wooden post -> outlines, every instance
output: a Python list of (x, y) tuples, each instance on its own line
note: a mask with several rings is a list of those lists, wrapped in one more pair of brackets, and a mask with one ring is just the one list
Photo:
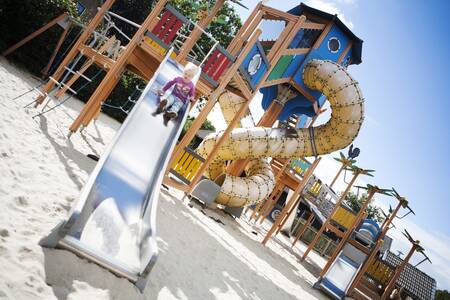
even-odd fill
[(269, 202), (271, 202), (274, 197), (277, 197), (277, 195), (284, 187), (284, 185), (280, 185), (277, 181), (275, 178), (275, 180), (276, 184), (270, 195), (264, 200), (259, 202), (255, 207), (252, 214), (251, 213), (250, 219), (255, 219), (255, 222), (261, 216), (261, 212), (265, 210)]
[[(274, 180), (276, 184), (274, 189), (265, 202), (261, 201), (255, 209), (250, 219), (254, 218), (256, 222), (260, 217), (261, 219), (261, 223), (263, 222), (265, 218), (270, 212), (270, 211), (275, 205), (279, 198), (279, 196), (276, 197), (276, 199), (272, 199), (275, 195), (274, 193), (281, 193), (285, 186), (284, 184), (279, 182), (280, 179), (289, 164), (290, 160), (286, 160), (286, 161), (280, 169)], [(257, 218), (256, 214), (258, 214)]]
[[(281, 230), (291, 213), (296, 209), (298, 205), (301, 200), (301, 193), (297, 198), (296, 200), (288, 211), (285, 218), (282, 220), (275, 234), (278, 234)], [(319, 163), (321, 158), (319, 157), (318, 159), (317, 157), (311, 166), (310, 169), (312, 169), (311, 172), (306, 172), (301, 183), (305, 182), (301, 191), (302, 194), (304, 187), (305, 189), (306, 184), (309, 180), (318, 164)]]
[(302, 192), (308, 180), (313, 173), (321, 159), (319, 156), (314, 162), (311, 166), (306, 172), (301, 183), (298, 186), (291, 197), (286, 203), (281, 213), (268, 232), (262, 242), (264, 246), (278, 228), (282, 226), (284, 219), (288, 217), (289, 213), (293, 211), (292, 207), (297, 203), (297, 200)]
[[(277, 61), (282, 57), (283, 50), (287, 48), (298, 31), (305, 22), (307, 17), (301, 16), (294, 23), (290, 23), (283, 31), (276, 43), (277, 47), (274, 46), (271, 50), (268, 57), (269, 62), (271, 65), (270, 69), (266, 72), (266, 76), (261, 80), (257, 90), (264, 82), (269, 75), (272, 70), (275, 66)], [(258, 123), (257, 126), (271, 127), (277, 119), (283, 108), (283, 105), (277, 102), (273, 101), (272, 102), (268, 109)], [(238, 176), (241, 174), (245, 167), (248, 163), (249, 159), (245, 159), (234, 162), (229, 166), (228, 170), (231, 175)], [(262, 17), (262, 16), (258, 19), (258, 23)]]
[(70, 131), (73, 132), (77, 131), (81, 124), (87, 125), (97, 112), (102, 100), (104, 100), (110, 93), (116, 84), (120, 79), (121, 74), (123, 71), (129, 58), (137, 47), (150, 24), (154, 22), (165, 5), (168, 0), (159, 0), (155, 7), (147, 17), (142, 25), (128, 44), (127, 47), (107, 73), (100, 84), (91, 96), (89, 100), (70, 127)]
[(381, 246), (382, 242), (382, 240), (386, 234), (389, 229), (389, 226), (397, 214), (403, 204), (400, 201), (389, 218), (387, 222), (385, 222), (385, 226), (382, 230), (382, 231), (378, 237), (378, 240), (376, 246), (371, 249), (371, 254), (370, 254), (368, 259), (366, 259), (362, 266), (355, 277), (354, 281), (352, 283), (347, 291), (347, 295), (352, 295), (353, 291), (359, 283), (372, 262), (373, 259), (375, 255)]
[(69, 23), (60, 36), (60, 37), (54, 50), (51, 57), (48, 62), (45, 68), (43, 69), (42, 74), (42, 78), (46, 78), (55, 58), (65, 39), (68, 33), (70, 28), (72, 27), (72, 23)]
[(249, 38), (250, 37), (252, 32), (257, 28), (263, 16), (263, 12), (259, 11), (258, 11), (253, 20), (247, 25), (249, 26), (245, 28), (245, 31), (243, 30), (240, 35), (236, 40), (232, 49), (230, 47), (230, 54), (233, 55), (237, 55), (237, 54), (244, 44)]
[(217, 0), (215, 4), (209, 13), (207, 17), (201, 20), (194, 28), (184, 43), (179, 53), (176, 58), (177, 61), (181, 63), (184, 59), (185, 60), (189, 53), (192, 49), (195, 44), (201, 36), (202, 32), (200, 28), (205, 29), (210, 23), (219, 11), (223, 4), (224, 4), (225, 0)]
[[(90, 59), (86, 61), (76, 74), (73, 74), (71, 78), (56, 92), (55, 97), (59, 98), (66, 92), (68, 88), (70, 88), (89, 67), (92, 66), (95, 61), (95, 56)], [(102, 45), (98, 51), (99, 54), (101, 54), (108, 49), (111, 44), (116, 40), (115, 36), (113, 36), (113, 37), (109, 39)]]
[(353, 176), (353, 177), (340, 197), (332, 211), (325, 221), (322, 225), (320, 229), (316, 234), (313, 240), (309, 245), (307, 249), (303, 255), (301, 259), (303, 261), (308, 255), (315, 245), (328, 224), (336, 211), (343, 201), (353, 185), (360, 173), (359, 171), (356, 171)]
[(381, 297), (381, 300), (385, 300), (388, 299), (391, 293), (394, 288), (396, 283), (400, 276), (403, 270), (404, 270), (410, 259), (416, 250), (418, 246), (418, 244), (417, 243), (413, 243), (413, 245), (405, 258), (399, 266), (397, 266), (394, 275), (390, 280)]
[[(64, 72), (64, 67), (71, 61), (72, 61), (78, 52), (81, 45), (83, 45), (98, 25), (102, 19), (107, 10), (114, 4), (115, 0), (106, 0), (98, 12), (91, 21), (79, 38), (72, 48), (60, 64), (52, 76), (55, 80), (59, 80)], [(36, 105), (41, 104), (46, 98), (45, 94), (49, 92), (54, 87), (55, 83), (50, 79), (44, 86), (42, 90), (43, 94), (37, 97), (36, 101)]]
[[(276, 190), (274, 196), (276, 197), (270, 197), (273, 199), (269, 199), (260, 210), (259, 216), (257, 217), (255, 221), (259, 221), (259, 224), (262, 224), (269, 215), (272, 210), (276, 205), (283, 191), (283, 190)], [(284, 190), (284, 185), (283, 184), (283, 188)]]
[(364, 204), (361, 208), (352, 224), (349, 227), (344, 234), (334, 252), (330, 258), (328, 260), (326, 264), (323, 268), (319, 276), (323, 277), (329, 269), (334, 261), (337, 257), (339, 253), (345, 245), (353, 232), (361, 221), (363, 216), (365, 215), (365, 211), (376, 192), (376, 190), (371, 190)]
[(51, 21), (40, 28), (23, 39), (2, 52), (1, 56), (6, 56), (10, 54), (37, 36), (48, 30), (48, 29), (52, 27), (60, 21), (64, 20), (67, 16), (65, 13), (61, 15), (52, 20)]
[[(209, 100), (199, 114), (192, 123), (191, 126), (173, 151), (172, 156), (167, 168), (166, 173), (167, 174), (170, 168), (181, 153), (181, 152), (190, 142), (203, 123), (206, 119), (208, 115), (216, 103), (219, 96), (221, 94), (228, 83), (237, 71), (239, 67), (254, 44), (257, 40), (261, 33), (261, 30), (257, 30), (244, 48), (239, 56), (236, 61), (225, 74), (219, 85), (215, 90), (209, 97)], [(203, 164), (207, 163), (205, 161)]]
[(332, 188), (334, 184), (335, 183), (339, 176), (346, 166), (346, 164), (342, 163), (342, 164), (339, 170), (332, 181), (329, 187)]
[(314, 214), (312, 211), (310, 215), (308, 218), (305, 223), (299, 231), (294, 240), (292, 243), (291, 247), (294, 247), (296, 243), (303, 235), (308, 227), (312, 222), (314, 218)]
[(236, 52), (233, 50), (235, 49), (237, 45), (241, 45), (242, 41), (242, 36), (254, 20), (257, 14), (260, 11), (262, 3), (261, 0), (255, 7), (251, 14), (249, 16), (236, 34), (232, 41), (230, 43), (227, 48), (228, 53)]

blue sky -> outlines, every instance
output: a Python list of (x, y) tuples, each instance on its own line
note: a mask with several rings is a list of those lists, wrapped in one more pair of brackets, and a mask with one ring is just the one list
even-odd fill
[[(375, 179), (363, 180), (384, 187), (394, 187), (409, 200), (417, 215), (396, 221), (397, 227), (406, 228), (415, 238), (420, 239), (433, 261), (433, 265), (423, 264), (421, 268), (438, 280), (438, 288), (450, 289), (450, 200), (448, 194), (450, 186), (450, 127), (448, 123), (450, 112), (450, 103), (447, 90), (450, 86), (450, 33), (450, 19), (447, 15), (450, 11), (450, 1), (382, 0), (378, 1), (360, 0), (309, 0), (306, 4), (331, 13), (336, 13), (363, 41), (362, 64), (349, 67), (349, 71), (359, 83), (366, 100), (366, 120), (355, 144), (362, 149), (358, 162), (361, 167), (377, 169)], [(408, 244), (397, 229), (389, 234), (395, 238), (394, 248), (406, 252)], [(268, 0), (267, 5), (286, 11), (301, 2)], [(337, 167), (329, 157), (318, 173), (328, 179)], [(241, 0), (245, 5), (252, 8), (258, 3), (254, 0)], [(245, 19), (250, 12), (237, 7), (238, 13)], [(377, 203), (383, 206), (394, 201), (387, 199), (378, 199)], [(420, 259), (420, 255), (416, 254), (413, 262)]]

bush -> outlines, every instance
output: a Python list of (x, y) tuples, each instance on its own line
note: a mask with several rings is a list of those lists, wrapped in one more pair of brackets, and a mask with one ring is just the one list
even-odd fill
[[(25, 1), (9, 0), (2, 0), (0, 11), (0, 53), (6, 49), (64, 12), (78, 19), (75, 2), (71, 0), (29, 0)], [(48, 62), (63, 29), (57, 25), (45, 32), (11, 54), (8, 58), (23, 66), (35, 75), (41, 76), (41, 72)], [(223, 46), (227, 45), (241, 25), (240, 21), (236, 13), (230, 5), (225, 4), (220, 11), (216, 20), (212, 22), (210, 29)], [(132, 105), (128, 100), (128, 96), (139, 97), (135, 90), (136, 86), (145, 87), (145, 81), (130, 72), (126, 72), (123, 76), (106, 101), (109, 105), (117, 107), (124, 105), (124, 109), (128, 110)], [(111, 10), (137, 23), (142, 23), (150, 12), (153, 0), (117, 0)], [(83, 79), (78, 80), (73, 86), (74, 90), (78, 91), (77, 96), (80, 100), (86, 102), (104, 77), (104, 73), (96, 66), (92, 66), (86, 71), (85, 75), (96, 80), (89, 84)], [(57, 65), (76, 40), (81, 32), (79, 26), (74, 26), (67, 37), (56, 58), (54, 65), (49, 74), (53, 73)], [(174, 5), (181, 13), (194, 20), (198, 17), (193, 7), (194, 0), (171, 0), (170, 3)], [(126, 116), (121, 110), (104, 106), (104, 112), (119, 121), (123, 121)], [(134, 34), (136, 28), (119, 20), (115, 20), (122, 31), (130, 36)], [(116, 37), (125, 42), (120, 34), (116, 34)], [(201, 0), (200, 5), (206, 5), (207, 1)], [(85, 58), (78, 63), (82, 64)]]
[[(75, 2), (71, 0), (29, 0), (25, 1), (9, 0), (3, 0), (0, 9), (0, 52), (2, 52), (31, 33), (43, 26), (53, 19), (65, 12), (76, 17), (76, 11)], [(8, 58), (16, 62), (26, 66), (27, 69), (36, 75), (40, 75), (41, 70), (45, 67), (51, 55), (63, 29), (56, 25), (12, 53)], [(78, 33), (74, 29), (63, 47), (67, 47), (73, 37)]]

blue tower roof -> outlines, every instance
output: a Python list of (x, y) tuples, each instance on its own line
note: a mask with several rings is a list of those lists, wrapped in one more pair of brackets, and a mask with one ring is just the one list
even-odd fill
[(299, 16), (305, 13), (308, 14), (313, 15), (328, 21), (332, 21), (351, 39), (353, 43), (352, 48), (352, 64), (360, 64), (362, 61), (361, 57), (362, 55), (362, 45), (363, 41), (354, 34), (337, 16), (338, 15), (333, 15), (311, 7), (303, 3), (295, 7), (288, 11), (288, 13), (293, 14)]

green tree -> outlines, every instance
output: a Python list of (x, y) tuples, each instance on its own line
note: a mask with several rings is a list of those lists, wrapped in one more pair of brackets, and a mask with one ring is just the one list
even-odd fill
[[(223, 47), (227, 47), (239, 29), (242, 25), (240, 18), (232, 6), (231, 6), (227, 0), (220, 9), (216, 16), (206, 30), (213, 35), (215, 39), (217, 39)], [(194, 22), (198, 22), (201, 15), (200, 11), (211, 9), (216, 1), (204, 0), (170, 0), (170, 4), (177, 8), (181, 13)], [(199, 42), (205, 50), (211, 47), (213, 43), (203, 34)]]
[[(9, 0), (2, 0), (0, 7), (0, 52), (64, 12), (67, 12), (74, 17), (78, 18), (74, 0), (29, 0), (25, 1)], [(40, 76), (40, 72), (45, 66), (56, 44), (62, 29), (57, 26), (20, 48), (7, 58), (25, 66), (28, 70), (36, 75)], [(241, 26), (240, 19), (232, 6), (227, 1), (221, 8), (217, 16), (209, 26), (207, 30), (225, 47), (227, 46)], [(139, 24), (143, 22), (151, 11), (154, 0), (117, 0), (110, 10)], [(127, 102), (128, 96), (132, 95), (136, 86), (145, 87), (145, 81), (130, 72), (125, 72), (121, 79), (107, 100), (108, 104), (117, 107), (125, 105), (128, 110), (132, 104)], [(212, 8), (214, 1), (200, 0), (169, 0), (170, 4), (175, 7), (178, 11), (193, 21), (198, 21), (198, 13), (201, 8)], [(86, 86), (81, 79), (72, 88), (78, 91), (77, 96), (81, 101), (87, 101), (104, 76), (104, 72), (90, 84)], [(64, 43), (56, 59), (55, 64), (61, 60), (63, 55), (72, 45), (81, 31), (79, 27), (74, 27)], [(117, 19), (113, 19), (117, 26), (130, 37), (138, 30), (133, 26)], [(105, 113), (122, 122), (127, 115), (120, 110), (104, 106)], [(86, 75), (91, 78), (98, 74), (100, 67), (92, 66), (87, 70)], [(213, 44), (203, 34), (200, 42), (205, 50)], [(127, 40), (115, 31), (117, 38), (126, 44)]]
[(445, 290), (437, 290), (435, 296), (435, 300), (450, 300), (450, 295), (449, 291)]
[[(348, 205), (353, 211), (358, 212), (359, 212), (361, 208), (367, 199), (367, 194), (365, 193), (358, 197), (359, 196), (352, 192), (349, 192), (346, 197), (344, 201), (344, 203)], [(369, 205), (366, 210), (366, 211), (368, 215), (367, 217), (378, 222), (382, 222), (384, 219), (382, 216), (381, 209), (375, 205), (369, 204)]]
[[(58, 16), (65, 12), (77, 18), (75, 2), (71, 0), (29, 0), (25, 1), (9, 0), (2, 0), (0, 4), (0, 52), (1, 52), (43, 26)], [(39, 76), (41, 71), (47, 63), (63, 30), (60, 26), (55, 26), (18, 49), (7, 57), (24, 66), (33, 73)], [(75, 29), (70, 33), (68, 38), (61, 48), (68, 47), (70, 40), (76, 37), (78, 31)]]
[[(179, 138), (180, 141), (186, 133), (192, 125), (192, 124), (195, 119), (194, 117), (189, 116), (186, 121), (183, 128)], [(208, 119), (201, 125), (200, 129), (207, 130), (216, 131), (216, 129), (214, 125)], [(200, 143), (200, 139), (196, 137), (194, 137), (194, 138), (188, 146), (191, 148), (196, 148), (196, 146)]]

